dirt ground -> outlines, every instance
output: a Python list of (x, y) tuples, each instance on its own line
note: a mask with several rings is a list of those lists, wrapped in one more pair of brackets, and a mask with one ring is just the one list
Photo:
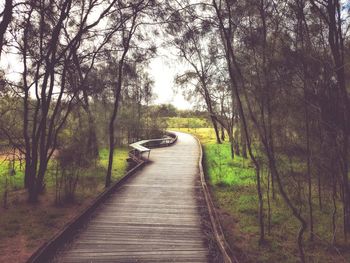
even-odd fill
[(13, 263), (19, 263), (26, 262), (29, 257), (45, 242), (51, 238), (66, 224), (81, 212), (93, 199), (93, 195), (87, 197), (72, 204), (67, 204), (63, 206), (55, 206), (53, 200), (54, 200), (53, 193), (47, 193), (40, 198), (40, 204), (36, 205), (28, 205), (26, 201), (26, 194), (23, 190), (20, 194), (21, 198), (17, 199), (15, 203), (11, 203), (8, 209), (0, 208), (0, 262)]

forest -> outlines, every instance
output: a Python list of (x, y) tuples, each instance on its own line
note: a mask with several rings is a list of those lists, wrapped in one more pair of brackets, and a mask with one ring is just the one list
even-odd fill
[[(4, 0), (0, 5), (0, 252), (0, 261), (24, 262), (35, 248), (48, 239), (96, 196), (125, 174), (132, 164), (126, 162), (129, 144), (139, 140), (162, 137), (167, 129), (189, 133), (199, 138), (204, 150), (203, 167), (230, 249), (239, 262), (350, 262), (350, 83), (350, 3), (343, 0), (175, 0)], [(151, 61), (165, 51), (177, 57), (171, 63), (178, 69), (173, 81), (176, 90), (192, 103), (191, 110), (179, 110), (176, 105), (155, 103), (157, 96), (149, 69)], [(21, 248), (12, 248), (21, 239)]]

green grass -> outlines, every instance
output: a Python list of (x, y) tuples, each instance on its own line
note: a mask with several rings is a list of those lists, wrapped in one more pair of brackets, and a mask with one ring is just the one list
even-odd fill
[[(126, 160), (128, 156), (128, 148), (117, 148), (115, 151), (113, 163), (112, 174), (112, 179), (116, 180), (121, 178), (125, 173), (127, 167), (127, 163)], [(107, 169), (108, 165), (108, 159), (109, 153), (108, 149), (101, 149), (99, 155), (100, 158), (99, 163), (102, 168)]]
[(186, 128), (202, 128), (209, 127), (210, 125), (206, 119), (202, 118), (198, 118), (194, 117), (195, 118), (187, 117), (189, 118), (179, 117), (168, 117), (164, 119), (166, 119), (167, 127), (173, 127), (177, 129)]
[(220, 144), (215, 144), (212, 143), (204, 145), (204, 164), (207, 175), (212, 185), (238, 186), (242, 186), (254, 184), (255, 180), (255, 175), (254, 170), (249, 166), (249, 162), (243, 158), (238, 156), (232, 160), (230, 150), (230, 146), (228, 143)]
[[(266, 194), (267, 180), (266, 171), (262, 175), (262, 182), (264, 205), (266, 238), (267, 242), (262, 247), (258, 243), (259, 236), (258, 209), (258, 200), (255, 181), (255, 171), (250, 161), (237, 156), (231, 160), (229, 143), (216, 144), (214, 131), (210, 128), (189, 129), (185, 128), (179, 129), (172, 129), (194, 134), (199, 138), (203, 146), (204, 152), (204, 169), (211, 188), (216, 205), (220, 214), (226, 238), (240, 262), (259, 262), (263, 263), (276, 262), (294, 263), (299, 261), (296, 243), (296, 235), (300, 226), (298, 222), (293, 216), (276, 190), (276, 199), (271, 201), (271, 234), (268, 236), (267, 225), (267, 198)], [(313, 199), (315, 223), (315, 232), (321, 239), (316, 238), (313, 243), (307, 240), (308, 233), (305, 234), (305, 246), (307, 262), (345, 262), (329, 245), (331, 224), (331, 200), (324, 198), (324, 211), (319, 211), (316, 198)], [(302, 175), (305, 171), (305, 164), (303, 159), (294, 156), (292, 160), (282, 155), (281, 160), (278, 160), (279, 169), (287, 171), (291, 170)], [(341, 233), (342, 218), (338, 210), (339, 244), (344, 246)], [(350, 249), (348, 245), (347, 248), (341, 251), (343, 257), (350, 258)], [(304, 217), (306, 218), (307, 207), (303, 206)], [(314, 198), (318, 194), (314, 192)], [(339, 203), (338, 208), (342, 207)]]
[[(43, 195), (39, 195), (39, 203), (34, 205), (28, 204), (26, 200), (26, 191), (23, 187), (23, 172), (16, 161), (16, 171), (15, 175), (11, 177), (8, 209), (2, 209), (2, 202), (5, 178), (8, 174), (9, 169), (6, 161), (0, 162), (0, 252), (0, 262), (24, 262), (31, 253), (65, 225), (70, 220), (85, 208), (100, 192), (104, 190), (104, 184), (108, 161), (108, 149), (101, 149), (99, 159), (88, 168), (80, 171), (78, 186), (75, 195), (74, 202), (65, 202), (59, 205), (55, 205), (55, 183), (54, 160), (50, 164), (45, 178), (46, 186), (46, 190)], [(126, 173), (127, 165), (128, 148), (117, 148), (115, 152), (112, 176), (113, 181), (120, 179)], [(8, 251), (17, 251), (16, 254), (12, 254)], [(20, 241), (20, 245), (16, 244)]]
[[(13, 176), (9, 176), (9, 199), (8, 203), (9, 209), (0, 211), (0, 240), (6, 238), (10, 238), (20, 234), (24, 235), (30, 240), (35, 240), (50, 236), (56, 230), (62, 226), (62, 220), (65, 220), (67, 213), (76, 213), (76, 211), (70, 211), (71, 206), (79, 207), (102, 191), (103, 191), (108, 162), (108, 150), (103, 148), (100, 152), (99, 160), (88, 168), (80, 171), (78, 186), (76, 192), (75, 204), (64, 204), (59, 207), (54, 206), (55, 192), (55, 187), (54, 166), (52, 161), (49, 167), (45, 178), (46, 186), (46, 190), (44, 195), (40, 197), (40, 203), (36, 206), (31, 206), (26, 203), (26, 192), (23, 188), (23, 170), (20, 170), (19, 163), (16, 162), (16, 174)], [(128, 148), (119, 148), (115, 150), (112, 174), (113, 181), (120, 179), (125, 174), (127, 167)], [(0, 166), (0, 205), (2, 205), (4, 190), (5, 176), (7, 176), (9, 170), (7, 161), (3, 161)], [(22, 220), (26, 214), (25, 221)]]
[(216, 144), (215, 131), (211, 128), (204, 128), (192, 129), (184, 128), (180, 129), (172, 128), (168, 128), (171, 129), (194, 134), (200, 140), (203, 146), (204, 154), (204, 167), (206, 171), (206, 175), (212, 185), (223, 186), (243, 186), (255, 184), (255, 173), (249, 161), (237, 155), (232, 161), (230, 148), (230, 144), (226, 142), (222, 144)]
[[(106, 173), (108, 164), (108, 156), (109, 152), (108, 149), (101, 149), (99, 155), (99, 159), (88, 168), (81, 170), (79, 184), (83, 186), (86, 186), (90, 184), (95, 187), (97, 182), (99, 184), (104, 182), (104, 177)], [(9, 165), (9, 161), (5, 160), (0, 160), (0, 194), (4, 193), (4, 189), (6, 182), (6, 178), (8, 185), (8, 190), (11, 191), (20, 190), (24, 188), (24, 161), (21, 166), (19, 161), (15, 161), (15, 172), (12, 176), (11, 174)], [(112, 179), (115, 180), (120, 179), (125, 173), (127, 166), (126, 159), (128, 155), (128, 148), (117, 148), (115, 151), (113, 164), (112, 175)], [(55, 168), (54, 159), (49, 163), (45, 178), (45, 183), (48, 188), (54, 187), (55, 183)]]
[(180, 128), (169, 126), (169, 130), (179, 131), (188, 133), (193, 134), (200, 140), (203, 145), (211, 144), (215, 144), (216, 142), (215, 133), (213, 129), (211, 128)]
[(0, 160), (0, 193), (3, 188), (5, 184), (7, 176), (8, 183), (11, 185), (11, 189), (16, 190), (23, 188), (24, 167), (24, 162), (22, 162), (22, 166), (19, 161), (15, 161), (15, 173), (11, 174), (10, 162), (9, 161), (5, 159), (2, 160)]

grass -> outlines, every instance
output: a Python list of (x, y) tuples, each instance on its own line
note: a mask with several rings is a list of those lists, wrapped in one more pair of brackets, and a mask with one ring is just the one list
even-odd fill
[[(112, 172), (112, 179), (116, 180), (121, 178), (125, 173), (127, 166), (127, 164), (126, 160), (128, 155), (128, 148), (117, 148), (114, 157)], [(107, 169), (108, 165), (108, 157), (109, 153), (108, 149), (102, 149), (99, 154), (100, 158), (99, 162), (101, 166), (105, 169)]]
[[(23, 170), (19, 170), (19, 163), (16, 162), (16, 174), (10, 178), (9, 206), (7, 210), (2, 208), (2, 202), (5, 178), (8, 174), (9, 169), (6, 161), (1, 162), (0, 167), (0, 198), (1, 202), (0, 211), (0, 262), (24, 262), (38, 246), (50, 238), (53, 234), (64, 226), (71, 218), (75, 216), (87, 206), (98, 194), (104, 190), (104, 181), (108, 163), (108, 149), (101, 149), (99, 160), (89, 168), (81, 171), (77, 188), (75, 202), (71, 203), (64, 203), (60, 206), (54, 205), (55, 195), (55, 182), (53, 164), (50, 164), (46, 177), (46, 191), (39, 199), (39, 204), (31, 205), (26, 202), (26, 192), (23, 188)], [(126, 160), (128, 153), (128, 148), (118, 148), (115, 152), (112, 174), (113, 181), (120, 179), (125, 173), (127, 166)], [(17, 242), (21, 242), (20, 247)]]
[[(276, 199), (271, 201), (271, 232), (269, 236), (267, 229), (267, 218), (266, 173), (262, 175), (263, 179), (262, 184), (264, 192), (266, 244), (258, 245), (259, 234), (258, 221), (258, 201), (255, 180), (255, 172), (250, 161), (237, 156), (231, 161), (230, 150), (228, 143), (216, 144), (214, 131), (210, 128), (189, 129), (185, 128), (180, 129), (172, 128), (176, 130), (191, 133), (198, 137), (203, 145), (204, 153), (204, 169), (211, 188), (216, 205), (220, 215), (226, 237), (230, 245), (240, 262), (259, 262), (263, 263), (276, 262), (294, 263), (299, 261), (296, 243), (296, 235), (300, 226), (277, 192)], [(339, 233), (339, 246), (345, 248), (340, 250), (341, 256), (330, 246), (331, 212), (331, 200), (324, 197), (324, 211), (319, 211), (317, 203), (317, 198), (313, 199), (315, 223), (315, 232), (317, 236), (314, 242), (310, 242), (307, 238), (308, 234), (306, 232), (304, 242), (308, 262), (350, 262), (344, 258), (350, 259), (350, 252), (349, 245), (345, 245)], [(295, 173), (303, 173), (305, 165), (296, 159), (290, 164), (286, 158), (282, 157), (282, 169), (290, 169), (289, 164)], [(338, 215), (339, 232), (341, 232), (342, 219), (339, 210)], [(302, 210), (307, 211), (305, 205)]]
[(1, 193), (5, 184), (6, 178), (7, 176), (8, 183), (11, 184), (12, 189), (17, 190), (23, 188), (24, 167), (24, 163), (21, 165), (19, 161), (15, 161), (15, 166), (14, 164), (15, 169), (15, 173), (10, 176), (11, 172), (9, 171), (11, 170), (10, 163), (7, 159), (0, 159), (0, 191)]
[(190, 127), (188, 128), (201, 128), (208, 127), (209, 125), (207, 120), (203, 118), (189, 117), (168, 117), (164, 119), (166, 119), (167, 127), (173, 127), (178, 129)]
[(254, 184), (254, 176), (255, 174), (253, 169), (245, 159), (238, 156), (233, 160), (231, 158), (230, 147), (229, 143), (219, 144), (210, 143), (203, 146), (204, 152), (204, 164), (207, 175), (212, 185), (231, 186), (244, 186)]
[[(83, 187), (91, 185), (95, 188), (96, 184), (103, 184), (105, 175), (107, 170), (108, 162), (108, 157), (109, 153), (108, 149), (101, 149), (99, 155), (99, 160), (88, 168), (84, 169), (80, 172), (79, 185)], [(10, 162), (6, 159), (0, 160), (0, 196), (4, 191), (7, 179), (9, 191), (13, 191), (20, 190), (24, 188), (24, 164), (21, 165), (19, 161), (15, 161), (15, 172), (12, 176), (10, 170)], [(128, 148), (117, 148), (115, 152), (112, 171), (112, 179), (115, 180), (120, 179), (124, 174), (127, 167), (126, 159), (128, 154)], [(45, 178), (45, 183), (48, 188), (55, 187), (55, 166), (54, 161), (51, 161), (48, 166), (47, 172)]]

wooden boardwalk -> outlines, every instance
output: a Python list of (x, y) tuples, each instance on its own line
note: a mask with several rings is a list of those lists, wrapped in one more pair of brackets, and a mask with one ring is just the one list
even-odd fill
[(96, 212), (85, 227), (76, 235), (70, 245), (60, 251), (54, 258), (54, 262), (142, 262), (209, 262), (209, 250), (207, 236), (204, 232), (200, 210), (207, 209), (202, 201), (202, 195), (198, 172), (199, 147), (196, 140), (192, 136), (182, 133), (178, 133), (178, 140), (175, 145), (163, 148), (153, 149), (150, 158), (152, 162), (139, 171), (111, 196)]

